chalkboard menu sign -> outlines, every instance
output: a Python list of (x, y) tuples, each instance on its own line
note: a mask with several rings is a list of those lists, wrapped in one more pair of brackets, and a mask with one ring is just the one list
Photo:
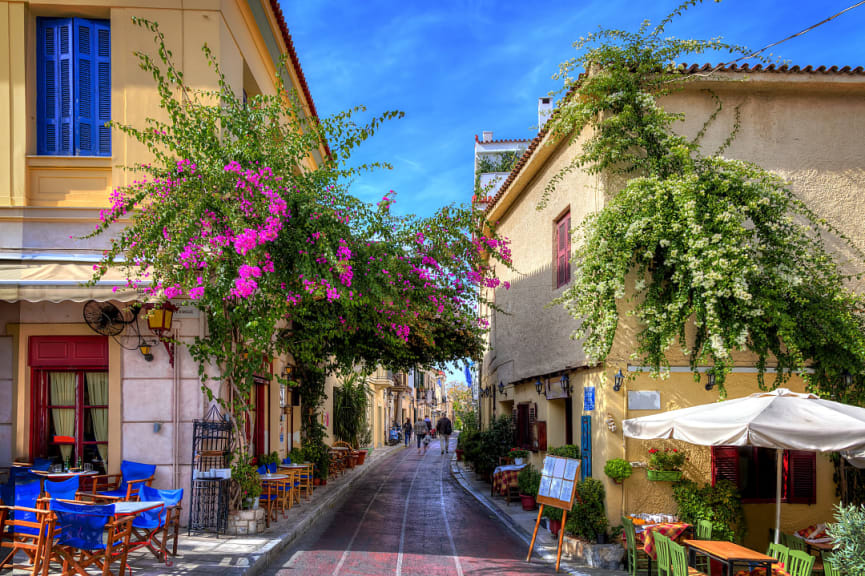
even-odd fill
[(571, 510), (575, 494), (575, 489), (579, 476), (580, 460), (554, 456), (547, 456), (544, 460), (541, 482), (536, 502), (567, 510)]

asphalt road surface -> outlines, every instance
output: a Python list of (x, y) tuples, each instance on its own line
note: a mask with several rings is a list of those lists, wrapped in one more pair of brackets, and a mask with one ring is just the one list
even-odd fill
[[(368, 575), (433, 576), (554, 574), (554, 569), (533, 556), (532, 563), (525, 562), (528, 547), (453, 479), (449, 470), (449, 454), (441, 455), (438, 440), (433, 440), (426, 455), (418, 455), (414, 447), (400, 452), (383, 463), (357, 483), (330, 516), (322, 519), (293, 546), (280, 556), (265, 572), (268, 576), (364, 576)], [(456, 446), (452, 438), (451, 450)]]

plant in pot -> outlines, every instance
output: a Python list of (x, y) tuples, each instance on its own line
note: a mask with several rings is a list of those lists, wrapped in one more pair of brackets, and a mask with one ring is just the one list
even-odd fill
[(676, 448), (670, 448), (662, 450), (656, 448), (648, 449), (650, 454), (647, 473), (649, 481), (657, 481), (676, 482), (682, 479), (682, 468), (687, 458), (685, 452)]
[(626, 460), (619, 458), (607, 460), (604, 469), (605, 474), (613, 480), (617, 484), (622, 484), (623, 480), (631, 476), (633, 470), (631, 464)]
[(241, 460), (233, 463), (231, 467), (232, 479), (236, 487), (241, 509), (253, 509), (258, 507), (259, 499), (261, 492), (261, 480), (256, 467), (250, 460), (245, 461)]
[(543, 513), (543, 517), (547, 518), (549, 530), (554, 536), (558, 535), (559, 531), (561, 528), (562, 510), (551, 506), (544, 506)]
[(836, 569), (848, 574), (865, 574), (865, 506), (852, 504), (847, 506), (837, 506), (835, 514), (836, 522), (827, 526), (827, 533), (833, 539), (834, 551), (829, 561)]
[(536, 505), (536, 498), (540, 486), (541, 474), (534, 466), (528, 465), (519, 472), (518, 477), (518, 485), (523, 509), (527, 511), (534, 510)]
[(593, 478), (587, 478), (577, 483), (576, 490), (576, 495), (572, 509), (568, 514), (565, 529), (567, 534), (571, 534), (585, 541), (602, 544), (606, 543), (608, 523), (605, 508), (605, 490), (602, 482)]
[(514, 447), (510, 450), (508, 455), (513, 458), (515, 465), (522, 465), (529, 456), (528, 450), (523, 449)]
[(477, 444), (479, 435), (479, 431), (475, 429), (468, 429), (461, 431), (457, 439), (457, 446), (456, 450), (457, 460), (462, 461), (464, 457), (466, 461), (471, 461), (471, 457), (469, 453), (471, 447)]

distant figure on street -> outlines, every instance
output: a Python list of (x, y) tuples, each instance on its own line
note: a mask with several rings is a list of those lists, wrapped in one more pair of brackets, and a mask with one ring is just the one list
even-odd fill
[(439, 435), (441, 448), (441, 454), (449, 453), (449, 439), (452, 432), (452, 423), (446, 415), (444, 415), (437, 421), (436, 428), (437, 434)]
[[(421, 452), (421, 446), (426, 436), (429, 429), (427, 426), (427, 422), (423, 419), (418, 419), (414, 426), (414, 433), (417, 440), (417, 446), (418, 454), (422, 453)], [(425, 454), (428, 444), (424, 444), (424, 452)]]
[(403, 426), (404, 444), (407, 448), (409, 445), (413, 428), (410, 421), (407, 417)]
[(425, 421), (427, 428), (428, 434), (433, 435), (434, 431), (434, 429), (432, 425), (431, 420), (429, 416), (425, 417)]

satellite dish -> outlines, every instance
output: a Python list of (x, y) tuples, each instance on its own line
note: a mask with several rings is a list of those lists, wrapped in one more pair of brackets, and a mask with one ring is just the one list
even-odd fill
[(99, 334), (113, 337), (122, 333), (127, 323), (122, 313), (115, 305), (108, 302), (100, 302), (93, 300), (89, 300), (84, 306), (83, 315), (85, 321), (92, 330)]

